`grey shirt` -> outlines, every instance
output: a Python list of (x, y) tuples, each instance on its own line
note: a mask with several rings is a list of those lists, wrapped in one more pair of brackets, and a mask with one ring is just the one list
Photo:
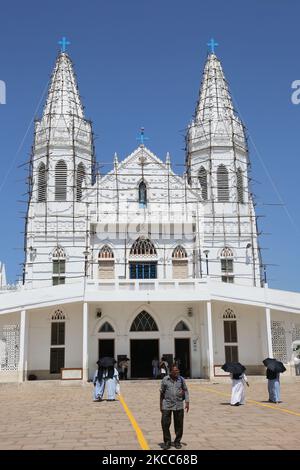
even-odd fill
[(175, 381), (168, 375), (164, 377), (161, 383), (161, 387), (160, 391), (162, 399), (162, 410), (179, 410), (183, 409), (183, 401), (189, 402), (189, 395), (187, 387), (184, 379), (180, 375)]

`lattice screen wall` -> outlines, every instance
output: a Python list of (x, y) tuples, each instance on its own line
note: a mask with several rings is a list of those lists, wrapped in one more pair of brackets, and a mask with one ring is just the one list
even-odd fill
[(19, 356), (20, 338), (19, 325), (6, 325), (0, 328), (0, 370), (18, 370)]
[(292, 342), (298, 340), (300, 340), (300, 323), (296, 324), (293, 325), (292, 334)]
[(271, 325), (272, 337), (272, 341), (273, 353), (274, 357), (284, 363), (288, 363), (287, 350), (287, 345), (285, 325), (285, 321), (277, 321), (273, 320)]

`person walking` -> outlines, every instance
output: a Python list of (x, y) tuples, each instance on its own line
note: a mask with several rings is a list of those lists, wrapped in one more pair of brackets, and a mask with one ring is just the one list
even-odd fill
[(152, 374), (154, 379), (158, 379), (157, 378), (159, 374), (159, 362), (157, 357), (155, 357), (152, 361)]
[(169, 375), (167, 375), (162, 379), (160, 391), (160, 409), (162, 414), (161, 419), (161, 424), (163, 432), (163, 438), (164, 440), (163, 449), (169, 449), (171, 446), (171, 438), (170, 429), (172, 413), (173, 413), (174, 426), (175, 430), (175, 436), (174, 445), (176, 449), (180, 449), (182, 447), (181, 440), (183, 433), (184, 411), (184, 400), (185, 402), (185, 408), (187, 413), (189, 410), (189, 393), (184, 379), (180, 375), (180, 371), (176, 366), (172, 366)]
[(105, 388), (107, 388), (107, 401), (115, 401), (115, 398), (117, 393), (119, 381), (119, 377), (118, 370), (113, 366), (111, 367), (110, 367), (104, 372)]
[(162, 379), (168, 374), (168, 364), (164, 357), (162, 357), (159, 365), (160, 375)]
[(266, 376), (268, 380), (268, 384), (269, 402), (276, 403), (280, 403), (280, 373), (287, 371), (283, 363), (274, 358), (267, 358), (262, 362), (267, 368), (266, 372)]
[(122, 371), (122, 376), (124, 380), (128, 380), (127, 379), (129, 364), (129, 358), (126, 357), (126, 358), (121, 361), (120, 364)]
[(105, 387), (105, 383), (103, 375), (105, 369), (104, 369), (101, 364), (99, 360), (97, 363), (98, 367), (98, 368), (95, 372), (93, 379), (94, 388), (93, 395), (93, 401), (102, 401), (102, 399), (104, 392)]
[(268, 380), (268, 391), (269, 397), (268, 401), (276, 404), (280, 402), (280, 373), (275, 371), (273, 371), (267, 368), (266, 372), (266, 376)]
[(249, 386), (248, 380), (244, 372), (240, 373), (231, 373), (232, 385), (231, 402), (229, 403), (233, 406), (237, 406), (246, 404), (245, 403), (245, 385)]

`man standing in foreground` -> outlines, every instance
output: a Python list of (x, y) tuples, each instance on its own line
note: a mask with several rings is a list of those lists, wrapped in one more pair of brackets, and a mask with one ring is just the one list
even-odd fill
[(160, 396), (160, 409), (162, 413), (162, 417), (161, 422), (163, 433), (164, 442), (163, 449), (169, 449), (171, 446), (171, 441), (170, 428), (172, 411), (173, 413), (174, 425), (176, 437), (175, 436), (174, 444), (176, 449), (180, 449), (182, 447), (181, 440), (183, 433), (184, 410), (183, 401), (185, 401), (185, 408), (188, 413), (189, 409), (189, 396), (187, 387), (184, 379), (180, 376), (178, 367), (174, 365), (170, 369), (170, 374), (164, 377), (161, 383)]

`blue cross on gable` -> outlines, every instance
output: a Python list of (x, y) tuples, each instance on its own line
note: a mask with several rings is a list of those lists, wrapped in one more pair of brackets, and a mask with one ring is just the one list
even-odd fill
[(144, 127), (141, 127), (140, 134), (139, 138), (138, 136), (136, 140), (140, 141), (140, 145), (144, 145), (145, 140), (149, 140), (149, 138), (144, 135)]
[(71, 44), (70, 41), (67, 40), (66, 37), (63, 37), (58, 43), (61, 47), (61, 52), (66, 52), (66, 50), (67, 46)]
[(211, 51), (211, 53), (213, 53), (214, 55), (215, 51), (215, 47), (220, 45), (216, 42), (215, 42), (214, 38), (211, 38), (210, 42), (207, 43), (207, 46), (210, 47)]

